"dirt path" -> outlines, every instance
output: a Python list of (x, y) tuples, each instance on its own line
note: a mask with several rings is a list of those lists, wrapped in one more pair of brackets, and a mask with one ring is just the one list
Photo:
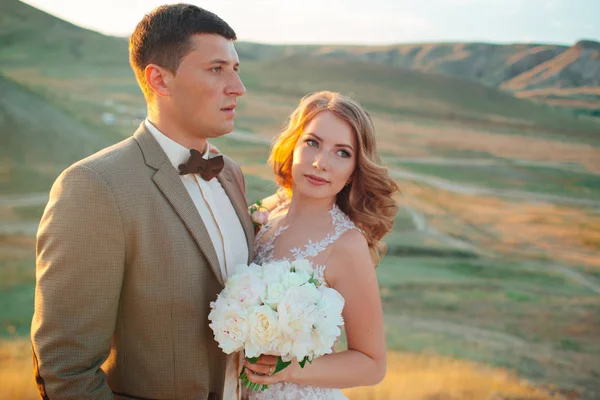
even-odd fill
[(39, 193), (16, 194), (14, 195), (0, 195), (0, 207), (20, 207), (40, 205), (45, 205), (48, 200), (48, 192), (41, 192)]
[(483, 255), (486, 252), (470, 243), (439, 232), (428, 224), (425, 216), (415, 209), (407, 205), (403, 205), (402, 208), (408, 212), (417, 231), (422, 232), (443, 242), (455, 248), (465, 250)]
[[(482, 195), (495, 196), (513, 199), (554, 204), (562, 204), (600, 208), (600, 201), (589, 199), (584, 199), (518, 190), (504, 189), (495, 189), (460, 183), (399, 168), (389, 168), (391, 176), (398, 179), (404, 179), (424, 183), (434, 187), (456, 193), (470, 195)], [(228, 138), (253, 143), (270, 145), (271, 141), (269, 139), (247, 132), (236, 130), (227, 135)], [(434, 160), (438, 163), (442, 163), (442, 159), (445, 165), (452, 165), (459, 162), (463, 165), (498, 165), (496, 164), (488, 164), (491, 160), (460, 160), (454, 159), (432, 158), (428, 158), (423, 159), (427, 162)], [(536, 165), (542, 165), (538, 162), (530, 162), (526, 160), (522, 160), (517, 163)], [(551, 164), (555, 167), (560, 164)], [(410, 159), (412, 163), (416, 159)]]
[(35, 236), (40, 222), (34, 221), (23, 221), (21, 222), (2, 222), (0, 225), (0, 235), (20, 235)]
[(542, 167), (553, 168), (571, 172), (576, 172), (594, 174), (594, 172), (586, 171), (582, 167), (556, 162), (519, 159), (504, 160), (502, 159), (484, 159), (441, 157), (385, 157), (382, 159), (394, 162), (404, 162), (417, 164), (430, 165), (468, 166), (477, 166), (481, 167), (494, 166), (512, 166), (535, 167)]
[(466, 342), (476, 346), (484, 346), (499, 351), (517, 354), (520, 356), (526, 356), (547, 363), (550, 359), (553, 364), (569, 368), (577, 368), (577, 360), (558, 354), (551, 343), (533, 343), (519, 337), (510, 334), (469, 325), (463, 322), (454, 322), (432, 318), (427, 318), (404, 315), (386, 315), (386, 321), (391, 322), (398, 326), (409, 327), (415, 330), (438, 333), (447, 336), (458, 337)]

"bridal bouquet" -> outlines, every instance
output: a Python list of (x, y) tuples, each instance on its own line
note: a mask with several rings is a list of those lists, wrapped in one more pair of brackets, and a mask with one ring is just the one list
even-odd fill
[[(290, 364), (293, 359), (299, 360), (301, 367), (315, 358), (332, 352), (332, 347), (341, 332), (340, 328), (343, 324), (342, 311), (345, 299), (335, 290), (319, 284), (315, 277), (311, 263), (305, 259), (291, 262), (281, 261), (266, 264), (261, 266), (256, 264), (236, 266), (234, 272), (228, 279), (225, 287), (215, 301), (211, 303), (210, 326), (221, 349), (228, 354), (244, 349), (246, 357), (251, 363), (255, 363), (260, 355), (267, 354), (280, 356), (274, 373), (279, 372)], [(264, 390), (267, 386), (255, 384), (249, 381), (243, 369), (240, 378), (245, 386), (257, 390)]]

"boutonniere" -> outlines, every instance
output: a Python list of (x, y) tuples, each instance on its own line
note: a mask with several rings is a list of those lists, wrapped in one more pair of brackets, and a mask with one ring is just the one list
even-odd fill
[(269, 210), (263, 206), (260, 200), (256, 202), (256, 203), (249, 207), (249, 211), (251, 219), (255, 227), (259, 229), (268, 222), (269, 214)]

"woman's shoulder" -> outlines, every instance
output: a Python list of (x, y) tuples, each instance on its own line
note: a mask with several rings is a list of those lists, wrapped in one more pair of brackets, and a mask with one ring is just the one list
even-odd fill
[(354, 279), (358, 276), (362, 275), (362, 271), (375, 268), (370, 253), (367, 241), (361, 230), (356, 229), (351, 229), (342, 234), (335, 243), (327, 262), (327, 280), (334, 287), (340, 278), (348, 277)]
[(353, 229), (349, 229), (342, 234), (336, 242), (333, 251), (332, 256), (336, 255), (350, 257), (358, 256), (366, 254), (367, 256), (370, 254), (367, 240), (362, 231), (357, 228)]

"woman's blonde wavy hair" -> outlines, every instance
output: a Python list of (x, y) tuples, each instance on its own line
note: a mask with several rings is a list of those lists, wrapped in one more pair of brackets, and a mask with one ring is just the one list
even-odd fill
[(387, 168), (383, 167), (376, 150), (376, 143), (373, 123), (369, 115), (358, 102), (337, 92), (322, 91), (307, 95), (301, 99), (298, 106), (290, 116), (287, 126), (279, 136), (274, 139), (269, 158), (269, 162), (275, 173), (277, 182), (289, 197), (292, 193), (293, 181), (291, 175), (294, 149), (306, 125), (318, 114), (324, 111), (330, 111), (350, 125), (356, 137), (356, 165), (350, 185), (344, 187), (337, 195), (336, 203), (340, 208), (363, 232), (367, 240), (372, 259), (377, 266), (386, 246), (380, 241), (392, 228), (398, 208), (392, 195), (399, 190), (397, 184), (389, 177)]

